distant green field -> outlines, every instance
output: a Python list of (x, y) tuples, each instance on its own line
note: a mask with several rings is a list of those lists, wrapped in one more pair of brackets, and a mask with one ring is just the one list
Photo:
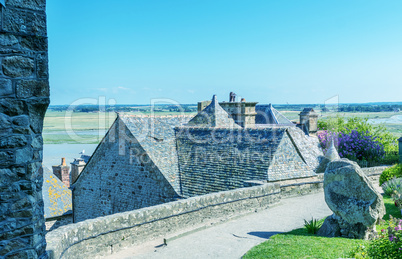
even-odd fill
[[(45, 117), (43, 135), (45, 144), (59, 144), (64, 143), (75, 144), (79, 143), (92, 144), (96, 144), (100, 142), (107, 130), (115, 120), (116, 116), (114, 112), (103, 113), (93, 112), (77, 112), (71, 113), (52, 111), (48, 111)], [(402, 113), (384, 112), (375, 113), (338, 113), (340, 116), (348, 118), (356, 116), (373, 119), (389, 118), (395, 115), (402, 115)], [(385, 123), (384, 126), (391, 132), (399, 137), (402, 137), (402, 123), (397, 124), (393, 123)], [(298, 121), (300, 111), (279, 111), (288, 118), (288, 119)], [(173, 112), (155, 112), (154, 115), (178, 115), (181, 113)], [(331, 116), (336, 116), (336, 113), (324, 113), (320, 117), (322, 120)], [(150, 115), (149, 111), (148, 113), (124, 113), (127, 114), (137, 114)], [(195, 113), (185, 113), (190, 115)]]
[[(76, 112), (72, 113), (52, 111), (48, 111), (45, 116), (44, 123), (43, 136), (45, 144), (60, 144), (64, 143), (73, 144), (95, 144), (99, 143), (116, 118), (116, 113), (112, 112)], [(154, 112), (155, 115), (177, 115), (182, 114), (177, 112)], [(149, 115), (152, 113), (149, 112), (145, 113), (123, 113), (126, 114), (134, 114)], [(185, 113), (188, 114), (195, 114), (193, 113)]]

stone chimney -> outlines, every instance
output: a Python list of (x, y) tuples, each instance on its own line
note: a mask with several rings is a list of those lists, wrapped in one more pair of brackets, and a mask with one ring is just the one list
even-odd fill
[[(256, 104), (259, 102), (246, 102), (243, 97), (240, 102), (230, 101), (232, 102), (219, 102), (219, 104), (234, 120), (238, 125), (244, 128), (253, 127), (255, 126), (255, 118), (257, 114), (256, 111)], [(212, 101), (203, 101), (198, 103), (198, 113), (205, 109)]]
[(318, 115), (314, 110), (313, 108), (304, 108), (304, 110), (299, 114), (300, 118), (300, 124), (307, 135), (308, 134), (316, 134), (316, 133), (318, 129)]
[(84, 160), (85, 159), (80, 158), (76, 158), (72, 164), (71, 162), (71, 181), (70, 183), (72, 186), (84, 168), (86, 164)]
[(63, 158), (61, 159), (61, 163), (60, 165), (52, 166), (53, 170), (53, 174), (57, 177), (68, 187), (70, 187), (70, 167), (66, 165), (66, 161), (65, 158)]

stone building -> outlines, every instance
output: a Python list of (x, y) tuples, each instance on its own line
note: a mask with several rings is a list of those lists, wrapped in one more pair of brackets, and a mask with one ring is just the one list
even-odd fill
[(322, 155), (317, 139), (307, 135), (293, 124), (259, 124), (243, 127), (236, 123), (220, 104), (214, 95), (212, 102), (194, 117), (182, 116), (170, 116), (154, 117), (119, 115), (97, 148), (73, 186), (73, 204), (74, 222), (96, 217), (145, 207), (208, 193), (244, 187), (252, 181), (273, 181), (314, 176)]

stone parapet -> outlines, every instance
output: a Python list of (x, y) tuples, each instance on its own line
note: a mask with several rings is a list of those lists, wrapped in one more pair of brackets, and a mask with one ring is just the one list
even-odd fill
[(47, 248), (50, 258), (97, 258), (131, 246), (140, 244), (151, 240), (167, 238), (175, 232), (197, 228), (227, 220), (235, 216), (253, 212), (259, 209), (265, 209), (280, 202), (280, 188), (278, 184), (265, 184), (265, 185), (209, 194), (132, 211), (97, 218), (61, 227), (48, 233), (46, 237), (48, 244)]

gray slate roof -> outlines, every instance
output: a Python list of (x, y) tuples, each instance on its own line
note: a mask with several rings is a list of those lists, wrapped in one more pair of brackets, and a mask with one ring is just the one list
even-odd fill
[(174, 128), (188, 122), (192, 116), (135, 116), (125, 115), (119, 117), (124, 123), (160, 171), (179, 195), (180, 192), (179, 179), (179, 173), (177, 155), (175, 133)]
[(65, 214), (72, 214), (72, 195), (71, 190), (54, 175), (51, 170), (46, 167), (43, 167), (43, 178), (44, 180), (42, 189), (42, 193), (44, 204), (44, 215), (46, 219), (61, 216)]
[(268, 105), (257, 105), (256, 108), (257, 115), (256, 116), (256, 124), (274, 124), (288, 126), (295, 126), (293, 123), (278, 111), (270, 104)]
[(192, 119), (188, 122), (188, 126), (208, 127), (229, 128), (241, 128), (219, 104), (217, 100), (216, 95), (214, 95), (211, 102), (205, 109), (200, 112)]

